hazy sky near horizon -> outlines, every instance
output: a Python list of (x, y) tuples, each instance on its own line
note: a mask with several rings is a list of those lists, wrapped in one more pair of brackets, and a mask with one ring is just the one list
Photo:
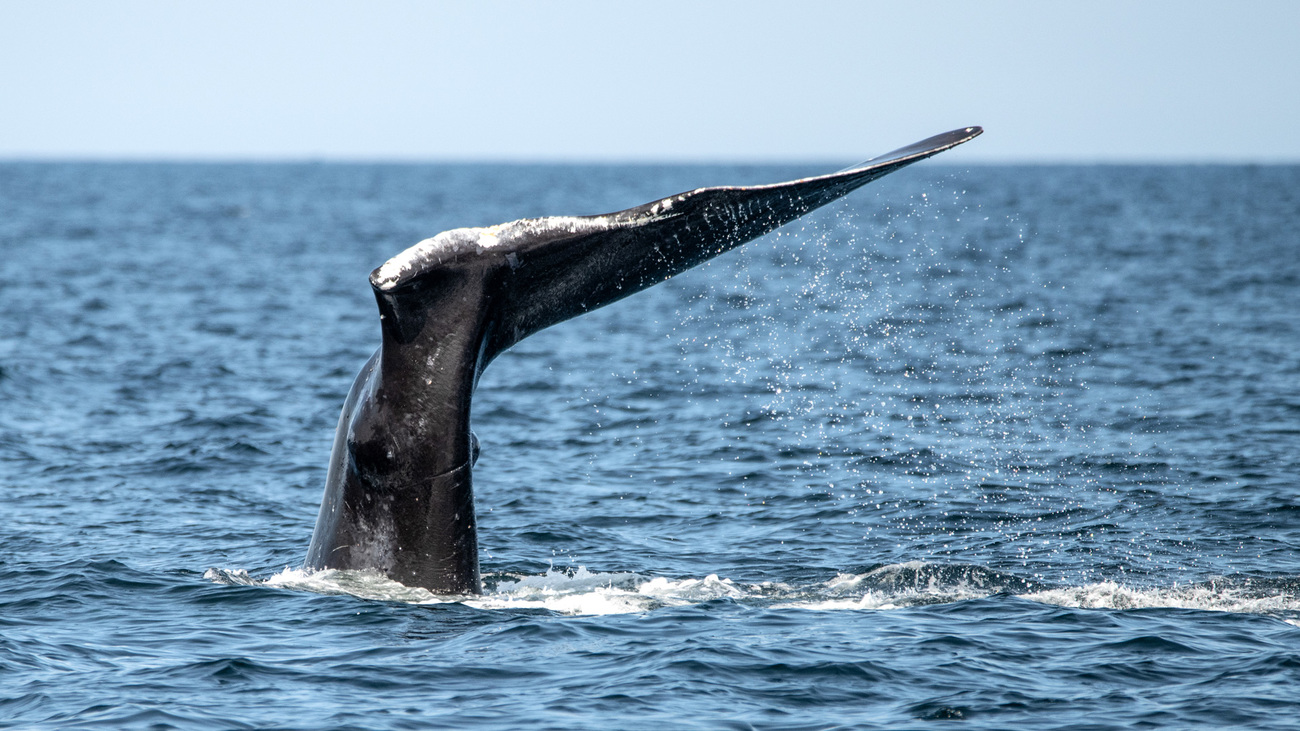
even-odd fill
[(861, 159), (947, 129), (983, 124), (986, 136), (947, 155), (945, 161), (1221, 161), (1300, 162), (1300, 2), (919, 2), (890, 4), (862, 2), (433, 2), (293, 0), (204, 3), (125, 0), (101, 3), (0, 0), (0, 158), (509, 160), (658, 161)]

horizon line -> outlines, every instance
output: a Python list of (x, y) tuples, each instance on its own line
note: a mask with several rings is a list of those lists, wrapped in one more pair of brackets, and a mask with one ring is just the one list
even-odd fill
[[(133, 155), (63, 155), (7, 155), (0, 152), (0, 164), (78, 164), (307, 165), (393, 165), (578, 166), (642, 166), (646, 167), (841, 165), (854, 157), (734, 157), (704, 158), (604, 157), (518, 156), (403, 156), (323, 155)], [(977, 156), (958, 162), (944, 160), (927, 161), (927, 165), (949, 167), (1120, 166), (1285, 166), (1300, 165), (1300, 156), (1270, 158), (1248, 157), (1155, 157), (1147, 158), (1124, 156), (1072, 157), (1013, 157), (1001, 158)]]

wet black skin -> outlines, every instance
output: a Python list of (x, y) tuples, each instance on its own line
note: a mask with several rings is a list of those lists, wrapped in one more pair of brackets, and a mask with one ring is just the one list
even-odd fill
[(335, 437), (324, 496), (305, 564), (308, 569), (372, 569), (400, 582), (442, 594), (473, 594), (481, 592), (471, 471), (478, 449), (470, 429), (471, 399), (480, 374), (497, 355), (533, 332), (638, 292), (768, 232), (875, 179), (978, 136), (978, 127), (941, 134), (835, 174), (765, 186), (700, 189), (616, 213), (591, 217), (529, 219), (502, 225), (492, 247), (474, 247), (472, 234), (448, 234), (463, 242), (418, 258), (417, 264), (395, 281), (385, 281), (377, 269), (370, 277), (381, 315), (382, 344), (357, 377), (343, 407)]

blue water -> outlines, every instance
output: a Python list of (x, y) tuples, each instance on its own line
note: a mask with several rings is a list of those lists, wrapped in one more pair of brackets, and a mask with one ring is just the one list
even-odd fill
[(475, 399), (474, 427), (484, 447), (475, 475), (486, 592), (482, 598), (438, 597), (363, 573), (302, 573), (338, 411), (354, 375), (378, 343), (378, 319), (366, 274), (401, 249), (444, 229), (539, 215), (607, 212), (701, 185), (770, 182), (824, 170), (814, 167), (0, 164), (0, 726), (18, 728), (766, 728), (1300, 728), (1300, 167), (949, 167), (929, 162), (887, 178), (799, 222), (656, 288), (528, 339), (490, 367)]

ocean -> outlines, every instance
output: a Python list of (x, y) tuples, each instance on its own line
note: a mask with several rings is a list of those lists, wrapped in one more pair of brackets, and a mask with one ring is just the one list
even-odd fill
[(378, 315), (366, 275), (392, 255), (441, 230), (544, 215), (605, 213), (704, 185), (769, 183), (833, 170), (843, 165), (493, 165), (2, 163), (0, 174), (0, 727), (30, 729), (513, 729), (1300, 728), (1300, 166), (946, 166), (937, 160), (909, 168), (669, 282), (526, 339), (491, 365), (477, 388), (472, 425), (483, 447), (475, 475), (484, 595), (441, 597), (364, 572), (303, 572), (338, 413), (353, 377), (379, 343)]

